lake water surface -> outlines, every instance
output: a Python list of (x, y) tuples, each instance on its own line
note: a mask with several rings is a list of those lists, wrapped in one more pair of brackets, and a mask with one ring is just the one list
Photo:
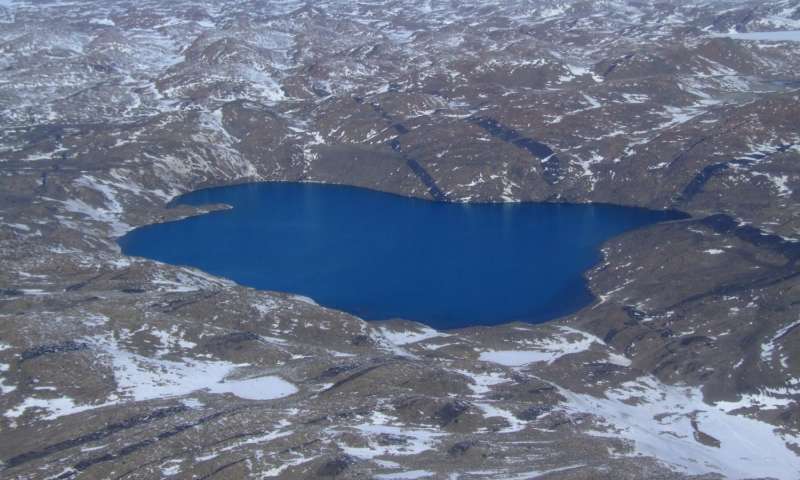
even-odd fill
[(440, 329), (516, 321), (540, 322), (568, 314), (592, 302), (582, 274), (600, 260), (599, 247), (606, 240), (625, 231), (666, 220), (681, 218), (681, 214), (605, 205), (527, 203), (515, 204), (453, 204), (414, 199), (352, 187), (294, 183), (260, 183), (201, 190), (179, 197), (175, 203), (197, 205), (226, 202), (235, 208), (164, 224), (151, 225), (134, 230), (119, 241), (124, 253), (175, 264), (192, 266), (251, 287), (306, 295), (323, 305), (346, 311), (369, 320), (403, 318), (419, 321)]

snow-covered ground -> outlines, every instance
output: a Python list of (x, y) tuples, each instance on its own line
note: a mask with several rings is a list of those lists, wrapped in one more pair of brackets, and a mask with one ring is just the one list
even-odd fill
[(724, 34), (725, 37), (741, 40), (762, 41), (778, 42), (783, 41), (800, 42), (800, 30), (795, 30), (791, 31), (779, 31), (757, 32), (749, 32)]

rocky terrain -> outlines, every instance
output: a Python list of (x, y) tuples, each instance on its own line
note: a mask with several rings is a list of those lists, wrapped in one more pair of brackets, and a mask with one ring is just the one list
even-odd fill
[[(800, 31), (800, 1), (546, 0), (489, 2), (401, 0), (384, 2), (0, 0), (0, 477), (19, 479), (269, 478), (480, 479), (798, 479), (800, 472), (800, 44), (800, 35), (751, 40), (744, 32)], [(192, 270), (121, 255), (115, 239), (136, 226), (202, 213), (202, 209), (166, 207), (172, 197), (205, 186), (276, 180), (342, 183), (442, 201), (529, 201), (602, 202), (686, 211), (691, 218), (628, 233), (604, 246), (604, 262), (586, 274), (597, 302), (570, 317), (539, 325), (520, 324), (442, 332), (405, 320), (370, 323), (290, 294), (256, 291)]]

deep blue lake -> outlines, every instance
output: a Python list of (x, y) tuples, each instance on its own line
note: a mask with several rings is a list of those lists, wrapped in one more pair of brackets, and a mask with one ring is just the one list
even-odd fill
[(682, 214), (616, 206), (536, 203), (506, 204), (452, 204), (409, 198), (352, 187), (295, 183), (260, 183), (200, 190), (180, 197), (174, 203), (196, 205), (226, 202), (233, 209), (136, 229), (119, 240), (123, 253), (197, 268), (255, 288), (307, 295), (319, 303), (371, 320), (402, 318), (418, 321), (440, 329), (505, 323), (512, 321), (540, 322), (571, 313), (593, 301), (582, 274), (600, 260), (599, 247), (604, 241), (623, 232), (661, 221), (682, 218)]

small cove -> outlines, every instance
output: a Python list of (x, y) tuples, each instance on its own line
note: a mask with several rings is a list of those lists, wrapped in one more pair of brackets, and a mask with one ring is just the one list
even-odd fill
[(226, 203), (234, 208), (167, 223), (150, 225), (133, 230), (119, 240), (123, 253), (173, 264), (191, 266), (253, 288), (287, 292), (310, 297), (322, 305), (342, 310), (369, 320), (404, 318), (444, 329), (522, 321), (538, 323), (574, 312), (593, 301), (582, 274), (599, 261), (602, 242), (627, 231), (663, 221), (684, 218), (684, 214), (608, 205), (535, 203), (461, 204), (421, 200), (353, 187), (302, 183), (258, 183), (197, 190), (177, 198), (175, 204), (200, 205)]

